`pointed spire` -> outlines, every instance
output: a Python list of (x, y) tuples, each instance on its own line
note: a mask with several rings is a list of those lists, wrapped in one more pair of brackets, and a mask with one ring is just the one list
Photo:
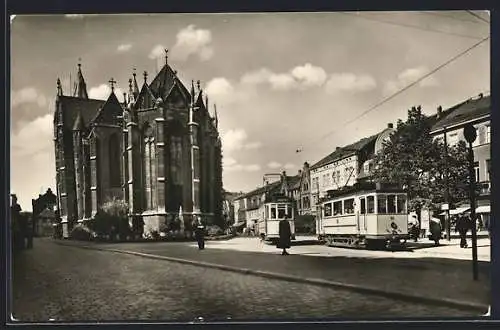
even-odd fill
[(199, 92), (201, 92), (201, 85), (200, 87), (201, 83), (200, 80), (197, 80), (197, 87)]
[(148, 75), (147, 71), (145, 71), (143, 72), (144, 80), (144, 84), (147, 84), (147, 79)]
[(113, 79), (115, 78), (111, 78), (109, 81), (111, 89), (111, 93), (114, 93), (114, 86), (116, 83), (117, 82)]
[(59, 96), (63, 96), (63, 92), (61, 82), (59, 77), (57, 80), (57, 95)]
[(169, 50), (168, 49), (164, 49), (165, 53), (165, 64), (168, 65), (168, 52)]
[(192, 79), (191, 83), (192, 81), (191, 88), (191, 92), (192, 102), (194, 105), (195, 99), (195, 91), (194, 86), (194, 82)]
[(215, 127), (218, 128), (218, 117), (216, 105), (214, 102), (214, 111), (215, 123)]
[(73, 127), (73, 131), (83, 131), (84, 129), (83, 119), (81, 115), (81, 112), (79, 111), (75, 120), (75, 122)]
[(136, 70), (134, 67), (133, 72), (133, 90), (132, 94), (134, 95), (134, 100), (137, 99), (137, 98), (139, 94), (139, 90), (136, 78)]
[(124, 100), (123, 104), (126, 105), (127, 105), (127, 93), (125, 92), (123, 92), (123, 96)]
[(209, 108), (208, 99), (208, 95), (205, 95), (205, 104), (207, 111)]
[[(75, 83), (75, 88), (73, 96), (79, 98), (88, 99), (87, 88), (86, 90), (86, 85), (81, 69), (81, 63), (78, 63), (77, 81)], [(79, 61), (81, 60), (80, 58)]]

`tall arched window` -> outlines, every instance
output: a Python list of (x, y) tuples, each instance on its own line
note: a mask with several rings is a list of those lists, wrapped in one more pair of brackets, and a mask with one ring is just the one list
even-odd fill
[(113, 188), (117, 188), (121, 187), (121, 173), (120, 169), (121, 165), (120, 144), (119, 138), (117, 132), (109, 137), (109, 170), (110, 186)]
[(144, 180), (145, 202), (145, 209), (152, 209), (154, 205), (154, 196), (155, 186), (154, 182), (156, 174), (155, 163), (155, 153), (154, 136), (152, 128), (147, 124), (145, 124), (143, 132), (143, 168)]
[(177, 185), (182, 185), (182, 136), (171, 136), (170, 143), (171, 167), (170, 165), (171, 170), (172, 182)]

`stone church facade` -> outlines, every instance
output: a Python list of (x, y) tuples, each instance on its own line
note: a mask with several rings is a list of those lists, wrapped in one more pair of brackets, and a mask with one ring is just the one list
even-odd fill
[(196, 92), (193, 81), (189, 91), (178, 78), (177, 73), (166, 63), (153, 80), (148, 82), (146, 72), (140, 89), (134, 72), (129, 82), (129, 91), (122, 96), (124, 101), (120, 102), (114, 92), (114, 80), (110, 79), (111, 93), (106, 101), (89, 99), (85, 81), (79, 64), (75, 87), (70, 96), (65, 95), (58, 78), (54, 120), (54, 133), (58, 206), (63, 225), (63, 236), (67, 238), (74, 224), (93, 218), (105, 203), (114, 199), (124, 200), (128, 203), (130, 224), (144, 223), (144, 233), (160, 231), (168, 218), (172, 219), (181, 212), (185, 229), (189, 230), (193, 215), (198, 215), (207, 223), (219, 223), (222, 219), (222, 154), (216, 109), (213, 116), (209, 113), (207, 96), (204, 100), (199, 81)]

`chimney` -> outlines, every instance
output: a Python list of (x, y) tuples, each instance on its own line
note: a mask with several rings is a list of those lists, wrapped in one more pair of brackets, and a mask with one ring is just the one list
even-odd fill
[(393, 127), (393, 123), (388, 123), (387, 127), (390, 129), (394, 128)]
[(340, 147), (336, 147), (335, 151), (336, 150), (337, 151), (341, 149)]
[(302, 170), (300, 168), (298, 171), (298, 175), (301, 175), (302, 174)]
[(304, 168), (308, 168), (309, 167), (309, 163), (308, 162), (304, 162)]
[(483, 93), (480, 93), (479, 96), (479, 98), (483, 98)]
[(437, 111), (437, 118), (439, 119), (441, 117), (442, 113), (442, 106), (440, 106), (442, 105), (438, 106)]

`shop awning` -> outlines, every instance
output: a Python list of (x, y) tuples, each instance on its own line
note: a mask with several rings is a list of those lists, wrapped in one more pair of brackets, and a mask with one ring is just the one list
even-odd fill
[(476, 213), (491, 213), (490, 208), (491, 208), (490, 205), (482, 205), (484, 206), (480, 206), (476, 208)]
[[(450, 216), (455, 215), (457, 215), (465, 212), (470, 210), (470, 207), (458, 207), (460, 208), (453, 209), (449, 211)], [(438, 215), (442, 216), (446, 215), (446, 211), (443, 212)]]

